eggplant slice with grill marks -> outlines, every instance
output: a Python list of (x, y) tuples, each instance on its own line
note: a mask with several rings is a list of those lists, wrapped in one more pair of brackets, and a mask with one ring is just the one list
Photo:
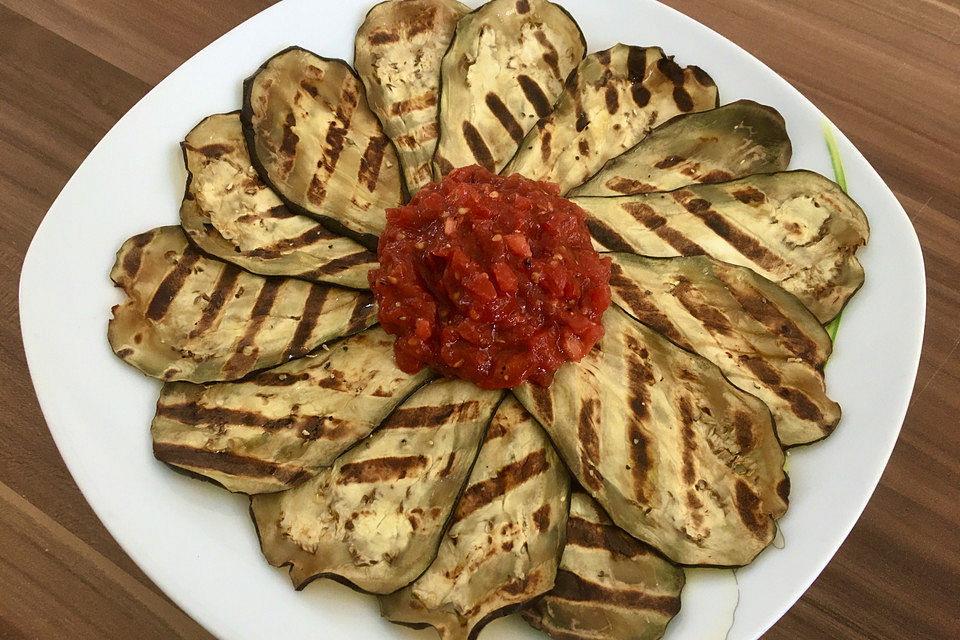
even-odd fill
[(189, 132), (181, 144), (188, 176), (186, 193), (180, 211), (181, 224), (190, 239), (203, 251), (255, 273), (263, 275), (296, 277), (361, 289), (368, 288), (367, 275), (377, 264), (376, 254), (349, 239), (332, 233), (314, 219), (291, 212), (273, 191), (263, 183), (252, 166), (243, 136), (238, 113), (211, 115)]
[(438, 112), (438, 98), (440, 86), (440, 62), (451, 42), (457, 21), (470, 10), (455, 0), (388, 0), (373, 7), (367, 15), (356, 36), (355, 67), (365, 86), (370, 106), (380, 119), (384, 130), (396, 147), (407, 189), (411, 196), (432, 180), (432, 159), (439, 133)]
[(780, 441), (785, 446), (809, 443), (829, 435), (840, 420), (840, 406), (826, 396), (823, 367), (832, 350), (830, 338), (818, 321), (797, 298), (749, 269), (716, 261), (706, 256), (671, 258), (647, 258), (629, 254), (613, 254), (611, 285), (614, 302), (638, 319), (685, 349), (695, 352), (717, 365), (734, 385), (764, 401), (772, 412)]
[(680, 594), (685, 582), (684, 571), (661, 556), (650, 547), (617, 528), (594, 500), (581, 491), (575, 491), (571, 498), (566, 540), (554, 589), (520, 609), (522, 616), (531, 625), (558, 640), (656, 640), (662, 637), (669, 622), (680, 611)]
[(253, 494), (286, 490), (314, 476), (321, 468), (329, 466), (339, 454), (367, 435), (387, 417), (397, 405), (434, 375), (427, 368), (412, 376), (401, 371), (394, 362), (393, 339), (377, 326), (307, 356), (255, 375), (244, 381), (202, 385), (179, 382), (164, 385), (151, 428), (154, 454), (160, 460), (213, 479), (231, 491)]
[(658, 257), (688, 256), (705, 254), (722, 261), (748, 267), (797, 296), (822, 324), (831, 321), (864, 281), (864, 271), (854, 254), (869, 238), (869, 227), (863, 211), (837, 184), (816, 173), (802, 170), (768, 174), (760, 174), (729, 182), (691, 185), (671, 192), (612, 197), (579, 197), (571, 199), (587, 212), (587, 224), (599, 249)]
[(585, 41), (577, 24), (564, 9), (546, 0), (492, 0), (458, 21), (455, 37), (441, 62), (440, 135), (434, 158), (434, 177), (438, 179), (456, 168), (478, 163), (492, 172), (500, 171), (517, 149), (520, 142), (537, 121), (550, 113), (568, 75), (579, 63), (585, 54)]
[(569, 475), (542, 428), (510, 395), (503, 402), (491, 422), (476, 462), (433, 563), (416, 581), (399, 591), (381, 598), (381, 613), (391, 621), (412, 626), (434, 626), (443, 640), (463, 640), (475, 638), (485, 624), (494, 618), (511, 612), (520, 604), (547, 591), (553, 586), (559, 556), (561, 552), (568, 509)]
[(644, 138), (654, 127), (677, 114), (715, 108), (719, 102), (717, 88), (711, 77), (697, 67), (682, 68), (658, 47), (641, 47), (618, 44), (612, 48), (588, 55), (568, 79), (554, 111), (539, 122), (523, 139), (515, 156), (502, 171), (506, 174), (519, 173), (528, 178), (558, 183), (562, 194), (582, 183), (602, 167), (607, 160), (621, 154)]
[(315, 217), (332, 231), (350, 237), (372, 250), (376, 250), (376, 238), (386, 225), (384, 209), (401, 205), (403, 197), (402, 180), (395, 150), (369, 107), (362, 83), (346, 62), (322, 58), (301, 48), (293, 47), (274, 56), (244, 83), (244, 99), (241, 114), (243, 129), (251, 159), (261, 178), (276, 191), (292, 210)]
[(251, 507), (265, 556), (273, 566), (290, 565), (291, 580), (298, 589), (319, 576), (341, 580), (364, 591), (379, 594), (391, 593), (415, 580), (432, 562), (450, 515), (472, 467), (487, 426), (503, 394), (497, 391), (486, 391), (462, 380), (442, 379), (427, 384), (403, 402), (377, 431), (338, 458), (333, 465), (298, 487), (285, 492), (252, 496)]
[(270, 367), (303, 355), (327, 341), (361, 331), (376, 321), (376, 308), (372, 294), (296, 279), (255, 275), (200, 253), (188, 240), (179, 226), (160, 227), (126, 240), (118, 253), (110, 278), (124, 291), (128, 299), (114, 307), (107, 334), (115, 354), (147, 375), (169, 381), (205, 382), (238, 379), (256, 370)]
[(604, 315), (605, 334), (596, 348), (580, 362), (561, 366), (549, 390), (526, 384), (514, 390), (519, 400), (541, 422), (579, 483), (600, 503), (617, 525), (680, 564), (731, 566), (746, 565), (774, 539), (775, 521), (786, 511), (789, 484), (783, 470), (784, 455), (775, 435), (770, 412), (760, 400), (732, 386), (717, 367), (699, 356), (683, 350), (613, 306)]
[(613, 196), (672, 190), (694, 183), (717, 183), (759, 173), (769, 173), (786, 170), (792, 154), (792, 148), (782, 116), (773, 108), (748, 100), (740, 100), (714, 109), (678, 115), (660, 125), (634, 147), (609, 161), (587, 182), (569, 192), (570, 196)]

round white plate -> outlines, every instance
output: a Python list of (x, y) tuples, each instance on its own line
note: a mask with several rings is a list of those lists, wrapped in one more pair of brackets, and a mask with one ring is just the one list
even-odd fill
[[(329, 581), (318, 581), (298, 594), (285, 575), (262, 560), (245, 499), (173, 472), (152, 458), (148, 429), (160, 385), (114, 358), (106, 341), (107, 320), (120, 295), (107, 276), (122, 240), (155, 226), (176, 223), (185, 176), (177, 142), (205, 115), (239, 108), (241, 81), (273, 53), (296, 43), (323, 55), (352, 59), (353, 37), (370, 3), (333, 0), (285, 0), (239, 26), (187, 61), (127, 113), (84, 161), (42, 221), (25, 259), (20, 282), (21, 324), (29, 368), (48, 425), (68, 467), (94, 510), (127, 553), (182, 608), (219, 638), (261, 640), (279, 634), (327, 638), (433, 638), (433, 632), (398, 628), (378, 618), (376, 602)], [(844, 408), (840, 427), (827, 441), (789, 453), (788, 470), (792, 483), (789, 511), (782, 521), (783, 547), (767, 549), (753, 565), (737, 572), (740, 596), (729, 640), (754, 640), (779, 618), (815, 579), (845, 538), (873, 492), (895, 442), (910, 398), (920, 352), (925, 302), (923, 262), (917, 237), (902, 207), (869, 164), (844, 136), (837, 136), (851, 194), (865, 209), (873, 232), (869, 243), (860, 253), (867, 280), (844, 314), (836, 350), (827, 367), (828, 391)], [(783, 79), (735, 45), (700, 24), (652, 0), (566, 0), (562, 3), (580, 23), (592, 51), (620, 42), (661, 46), (683, 65), (700, 64), (717, 81), (723, 103), (747, 97), (776, 107), (785, 117), (794, 148), (793, 166), (833, 176), (822, 132), (823, 115)], [(684, 593), (684, 608), (667, 637), (705, 640), (726, 635), (735, 594), (729, 578), (698, 569)], [(512, 617), (490, 624), (484, 638), (542, 637)]]

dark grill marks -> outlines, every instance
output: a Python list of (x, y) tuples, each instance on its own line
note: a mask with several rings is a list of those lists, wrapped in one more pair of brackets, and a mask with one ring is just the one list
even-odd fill
[(678, 86), (673, 89), (673, 98), (678, 107), (681, 112), (691, 112), (694, 106), (692, 98), (683, 86)]
[(307, 247), (321, 240), (329, 240), (335, 237), (323, 227), (318, 225), (293, 238), (287, 238), (279, 240), (272, 245), (257, 248), (246, 253), (247, 256), (265, 259), (274, 259), (283, 256), (283, 254)]
[(325, 301), (330, 290), (323, 286), (315, 286), (311, 288), (299, 321), (293, 336), (284, 353), (282, 359), (284, 361), (303, 356), (308, 350), (306, 346), (321, 314)]
[(200, 335), (210, 327), (220, 312), (228, 297), (232, 294), (241, 271), (236, 267), (230, 264), (225, 264), (207, 304), (204, 308), (200, 318), (188, 335), (189, 338), (195, 338)]
[(401, 115), (427, 108), (436, 106), (438, 103), (438, 98), (436, 93), (431, 91), (415, 97), (396, 102), (391, 105), (390, 111), (391, 115)]
[(649, 103), (651, 96), (650, 91), (645, 87), (639, 84), (635, 84), (631, 86), (631, 96), (636, 105), (640, 108), (644, 107)]
[(600, 220), (587, 213), (586, 224), (593, 238), (609, 251), (620, 252), (633, 252), (633, 248), (626, 240), (610, 227)]
[(542, 162), (547, 163), (552, 155), (551, 143), (552, 139), (552, 134), (550, 131), (546, 131), (542, 134), (541, 141), (541, 147), (540, 149)]
[(534, 33), (537, 40), (544, 49), (542, 58), (548, 65), (556, 78), (562, 82), (563, 78), (559, 69), (559, 56), (556, 49), (546, 36), (546, 35), (539, 27)]
[(125, 273), (131, 277), (135, 276), (139, 271), (142, 259), (143, 249), (152, 241), (156, 234), (152, 230), (133, 237), (130, 242), (130, 247), (123, 257), (122, 266)]
[(582, 132), (588, 126), (590, 121), (585, 112), (582, 108), (578, 108), (577, 113), (577, 117), (575, 125), (576, 132)]
[(346, 331), (346, 334), (354, 333), (366, 327), (370, 318), (373, 314), (375, 310), (375, 299), (372, 293), (368, 292), (363, 292), (357, 296)]
[(428, 7), (414, 16), (406, 25), (406, 39), (413, 39), (416, 35), (428, 31), (433, 28), (437, 11), (436, 7)]
[(747, 413), (742, 411), (736, 411), (733, 417), (733, 421), (736, 439), (740, 455), (745, 455), (754, 449), (755, 444), (753, 434), (753, 424), (751, 416)]
[(457, 456), (455, 452), (451, 452), (447, 458), (447, 461), (443, 468), (439, 473), (439, 477), (444, 478), (448, 476), (452, 472), (456, 458)]
[(653, 208), (644, 203), (634, 202), (626, 202), (621, 205), (624, 210), (666, 242), (682, 256), (702, 255), (706, 253), (704, 249), (675, 229), (669, 226), (666, 218), (656, 213)]
[(435, 427), (452, 421), (463, 422), (476, 419), (479, 415), (479, 403), (475, 401), (470, 401), (459, 404), (448, 404), (441, 406), (402, 407), (395, 410), (383, 425), (380, 430), (395, 429), (437, 428)]
[(345, 138), (349, 129), (349, 120), (346, 121), (342, 127), (338, 125), (338, 121), (335, 119), (330, 122), (325, 138), (326, 145), (321, 162), (322, 167), (329, 173), (333, 173), (338, 162), (343, 148)]
[(652, 553), (646, 545), (615, 526), (593, 522), (571, 515), (567, 523), (567, 544), (587, 548), (608, 550), (611, 554), (625, 557), (633, 557), (649, 555)]
[(518, 75), (517, 80), (526, 98), (534, 108), (538, 117), (543, 118), (550, 114), (552, 106), (541, 88), (535, 80), (526, 75)]
[(655, 186), (636, 180), (618, 176), (614, 176), (604, 183), (607, 188), (615, 192), (626, 195), (632, 195), (651, 192), (656, 190)]
[(823, 414), (814, 402), (807, 396), (797, 389), (782, 386), (780, 377), (774, 369), (765, 361), (760, 358), (742, 355), (738, 358), (740, 363), (748, 368), (762, 382), (771, 389), (780, 397), (788, 402), (794, 414), (804, 420), (820, 423), (824, 420)]
[(326, 197), (326, 189), (316, 174), (312, 178), (306, 194), (308, 199), (315, 204), (318, 205), (322, 204)]
[(356, 266), (363, 264), (376, 262), (376, 254), (369, 251), (358, 251), (358, 252), (332, 260), (324, 265), (310, 272), (310, 275), (315, 276), (332, 275)]
[(486, 95), (485, 102), (488, 108), (501, 124), (515, 142), (519, 144), (524, 137), (524, 133), (519, 124), (500, 97), (495, 93), (491, 92)]
[(391, 44), (399, 41), (400, 37), (398, 31), (391, 31), (379, 30), (374, 32), (367, 38), (371, 45), (376, 45)]
[(731, 285), (725, 281), (731, 294), (749, 315), (769, 329), (772, 334), (776, 336), (779, 343), (796, 356), (801, 358), (817, 368), (821, 368), (825, 363), (825, 359), (819, 355), (820, 351), (815, 342), (802, 331), (796, 324), (791, 321), (771, 302), (765, 299), (762, 294), (754, 290), (748, 292)]
[(235, 148), (231, 145), (219, 143), (214, 143), (212, 144), (208, 144), (198, 149), (193, 149), (208, 158), (218, 158), (228, 153), (234, 152)]
[(359, 182), (365, 185), (368, 191), (372, 193), (376, 190), (377, 183), (380, 172), (385, 150), (388, 144), (388, 139), (384, 136), (378, 136), (370, 139), (361, 159), (359, 165), (357, 177)]
[(766, 200), (765, 194), (754, 187), (747, 185), (742, 188), (733, 192), (732, 194), (739, 202), (746, 204), (763, 204)]
[(646, 49), (639, 47), (629, 47), (627, 58), (627, 76), (631, 83), (638, 84), (642, 83), (646, 74)]
[(717, 308), (710, 305), (694, 288), (688, 279), (682, 276), (678, 278), (678, 283), (672, 289), (671, 293), (680, 303), (709, 333), (730, 336), (733, 331), (728, 319)]
[(180, 445), (161, 443), (153, 443), (154, 456), (160, 461), (177, 466), (207, 469), (238, 477), (274, 478), (284, 484), (293, 486), (308, 478), (310, 474), (303, 469), (287, 467), (275, 462), (243, 456), (225, 451), (220, 452)]
[(392, 457), (376, 458), (345, 464), (341, 467), (337, 484), (342, 485), (358, 483), (368, 483), (387, 482), (401, 480), (418, 473), (426, 468), (428, 460), (425, 456), (418, 455), (416, 456)]
[(438, 154), (436, 154), (434, 160), (435, 164), (441, 175), (445, 175), (451, 172), (455, 168), (449, 160)]
[(149, 320), (158, 321), (164, 317), (177, 294), (183, 287), (187, 278), (200, 257), (199, 252), (189, 245), (178, 259), (175, 266), (165, 277), (156, 290), (146, 310), (145, 317)]
[(578, 431), (579, 451), (581, 462), (581, 473), (585, 484), (595, 491), (601, 489), (603, 478), (598, 469), (600, 461), (600, 445), (594, 422), (599, 419), (600, 402), (592, 397), (583, 401), (578, 419)]
[(474, 484), (469, 487), (464, 491), (456, 510), (454, 517), (454, 522), (461, 520), (532, 478), (545, 472), (549, 467), (545, 450), (540, 450), (529, 454), (523, 459), (509, 464), (498, 470), (495, 476)]
[(608, 86), (605, 92), (605, 100), (608, 113), (612, 115), (616, 113), (619, 109), (619, 98), (617, 88), (613, 86)]
[(654, 166), (659, 169), (666, 169), (672, 167), (685, 160), (685, 158), (681, 156), (677, 155), (670, 155), (657, 162)]
[(542, 533), (548, 529), (550, 522), (551, 508), (549, 504), (544, 504), (532, 514), (533, 521), (538, 531)]
[(658, 60), (658, 69), (674, 84), (673, 95), (674, 100), (678, 108), (683, 112), (690, 112), (693, 108), (693, 101), (690, 95), (684, 87), (684, 75), (683, 71), (675, 61), (670, 57), (663, 57)]
[(282, 126), (282, 136), (279, 151), (282, 156), (282, 169), (284, 175), (290, 172), (293, 166), (296, 152), (296, 148), (299, 141), (299, 136), (293, 131), (293, 127), (297, 124), (295, 115), (292, 113), (288, 113)]
[(670, 57), (660, 57), (657, 61), (657, 69), (675, 85), (679, 85), (683, 83), (683, 71), (675, 61)]
[(694, 463), (694, 452), (697, 448), (693, 426), (694, 422), (693, 409), (687, 396), (681, 396), (678, 400), (678, 408), (683, 428), (681, 433), (682, 445), (683, 445), (681, 454), (682, 464), (682, 473), (684, 482), (689, 486), (693, 486), (696, 480), (696, 471)]
[(696, 178), (697, 181), (701, 183), (708, 184), (730, 181), (734, 179), (733, 175), (726, 171), (717, 169), (711, 171)]
[(473, 124), (468, 121), (462, 122), (462, 132), (465, 140), (474, 158), (479, 165), (492, 172), (496, 172), (495, 162), (491, 153), (480, 133)]
[(312, 97), (316, 99), (319, 93), (316, 87), (309, 80), (305, 79), (301, 80), (299, 84), (302, 89)]
[(779, 482), (776, 489), (778, 495), (785, 504), (788, 502), (789, 495), (790, 489), (790, 481), (788, 476), (784, 476), (784, 479)]
[(768, 533), (767, 521), (761, 513), (761, 500), (744, 481), (737, 480), (735, 490), (737, 509), (741, 520), (750, 532), (760, 540), (766, 540)]
[[(290, 429), (299, 432), (305, 430), (314, 434), (314, 438), (321, 436), (322, 419), (316, 416), (287, 416), (283, 418), (270, 419), (257, 412), (219, 407), (206, 407), (191, 401), (179, 404), (158, 404), (156, 416), (165, 418), (188, 425), (209, 425), (213, 427), (220, 427), (231, 425), (253, 427), (272, 432)], [(295, 376), (290, 377), (295, 380)]]
[(622, 298), (628, 309), (639, 321), (660, 333), (683, 348), (689, 350), (693, 349), (676, 327), (634, 282), (623, 275), (623, 271), (619, 264), (613, 262), (611, 270), (610, 286), (616, 288), (616, 294)]
[(267, 279), (262, 288), (254, 305), (247, 328), (237, 345), (234, 353), (223, 367), (223, 372), (226, 378), (237, 378), (251, 370), (256, 361), (259, 350), (255, 343), (256, 337), (267, 317), (273, 305), (283, 281), (279, 279)]
[[(758, 240), (737, 228), (728, 220), (715, 211), (711, 209), (711, 203), (701, 198), (694, 198), (686, 201), (680, 200), (685, 209), (702, 220), (712, 230), (742, 255), (764, 269), (772, 270), (784, 264), (782, 259), (763, 246)], [(683, 197), (683, 193), (678, 193), (674, 197), (678, 199)]]
[(530, 394), (536, 407), (536, 410), (540, 417), (542, 422), (552, 422), (554, 414), (552, 396), (550, 391), (538, 385), (528, 384), (527, 386)]
[(709, 74), (701, 68), (695, 65), (690, 65), (689, 67), (698, 83), (705, 87), (710, 87), (715, 86), (715, 83)]
[(568, 601), (579, 602), (601, 603), (608, 605), (655, 611), (667, 616), (673, 616), (680, 610), (680, 601), (679, 597), (654, 595), (637, 589), (613, 589), (587, 580), (574, 573), (562, 569), (557, 572), (555, 585), (549, 596)]

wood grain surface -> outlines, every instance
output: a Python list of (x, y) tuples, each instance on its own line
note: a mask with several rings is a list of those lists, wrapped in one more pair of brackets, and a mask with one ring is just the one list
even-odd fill
[[(718, 31), (760, 58), (804, 93), (848, 135), (894, 190), (918, 231), (926, 262), (928, 301), (924, 349), (913, 399), (901, 437), (876, 493), (846, 543), (810, 590), (764, 638), (770, 639), (947, 639), (960, 637), (960, 279), (960, 4), (955, 0), (806, 0), (802, 3), (765, 0), (671, 0), (667, 3)], [(3, 265), (0, 293), (0, 410), (0, 638), (209, 638), (208, 634), (174, 606), (125, 555), (98, 521), (69, 476), (47, 430), (26, 371), (17, 314), (19, 268), (33, 232), (67, 179), (111, 125), (155, 84), (215, 38), (271, 3), (261, 0), (0, 0), (0, 259)]]

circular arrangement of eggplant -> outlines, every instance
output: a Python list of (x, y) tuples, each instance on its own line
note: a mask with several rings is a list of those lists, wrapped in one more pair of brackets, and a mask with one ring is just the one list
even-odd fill
[[(110, 276), (128, 298), (114, 308), (107, 335), (117, 356), (164, 383), (151, 429), (157, 459), (250, 496), (257, 533), (268, 562), (288, 568), (297, 589), (322, 576), (379, 596), (383, 616), (399, 624), (434, 627), (443, 639), (474, 638), (489, 619), (514, 611), (555, 639), (659, 638), (679, 608), (685, 565), (743, 566), (770, 544), (789, 497), (783, 449), (825, 438), (839, 424), (840, 407), (825, 394), (823, 369), (833, 346), (825, 328), (864, 281), (856, 250), (869, 239), (865, 214), (836, 184), (810, 171), (786, 171), (792, 152), (783, 119), (774, 109), (745, 99), (721, 106), (717, 86), (703, 69), (681, 66), (659, 48), (622, 45), (587, 55), (584, 37), (570, 14), (546, 0), (493, 0), (472, 12), (455, 0), (389, 0), (371, 9), (356, 37), (355, 67), (293, 46), (271, 58), (244, 83), (242, 110), (204, 118), (181, 142), (188, 176), (178, 226), (156, 228), (124, 242)], [(561, 367), (551, 388), (526, 385), (508, 392), (488, 391), (426, 370), (411, 376), (398, 369), (366, 283), (385, 212), (455, 167), (473, 164), (555, 183), (585, 211), (597, 248), (613, 257), (613, 304), (604, 319), (606, 334), (587, 358)]]

